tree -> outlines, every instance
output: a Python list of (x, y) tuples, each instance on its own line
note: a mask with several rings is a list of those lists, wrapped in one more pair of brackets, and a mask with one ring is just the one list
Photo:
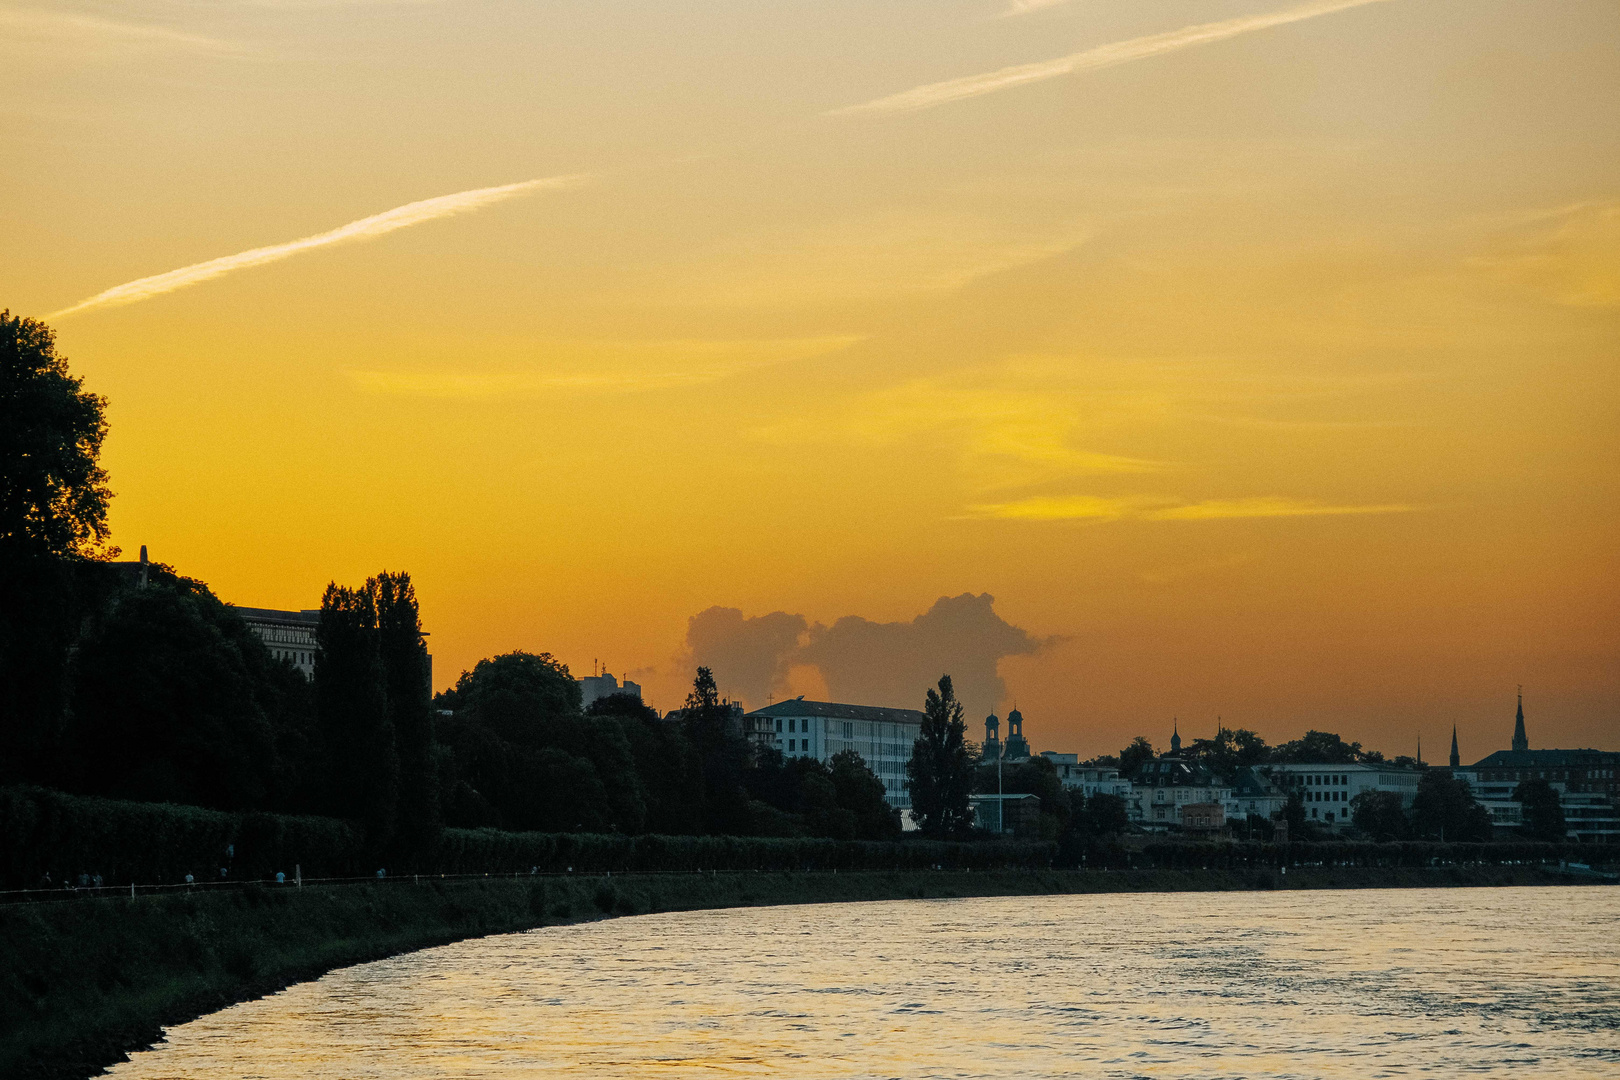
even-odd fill
[(1283, 820), (1288, 824), (1288, 837), (1292, 842), (1306, 839), (1307, 820), (1302, 791), (1296, 788), (1289, 791), (1282, 813)]
[(1520, 782), (1512, 795), (1512, 799), (1522, 804), (1523, 829), (1534, 839), (1555, 843), (1565, 841), (1567, 834), (1567, 826), (1558, 791), (1545, 779), (1538, 778)]
[(831, 757), (829, 768), (837, 805), (854, 817), (856, 838), (874, 840), (895, 838), (900, 832), (898, 814), (888, 805), (883, 784), (860, 755), (855, 750), (843, 750)]
[(740, 710), (720, 697), (712, 672), (708, 667), (698, 667), (692, 689), (680, 714), (682, 726), (701, 763), (703, 780), (704, 832), (744, 836), (754, 830), (755, 815), (745, 783), (745, 774), (752, 761), (752, 749), (743, 737), (739, 720)]
[(1355, 827), (1373, 840), (1382, 842), (1403, 839), (1408, 836), (1410, 829), (1409, 822), (1400, 795), (1394, 792), (1364, 791), (1352, 800), (1352, 819)]
[(111, 494), (98, 460), (106, 433), (105, 398), (82, 390), (82, 380), (69, 375), (66, 359), (55, 352), (55, 334), (45, 323), (0, 312), (0, 549), (8, 559), (24, 556), (89, 556), (97, 554), (108, 539), (107, 509)]
[(199, 583), (164, 575), (144, 589), (127, 589), (88, 622), (71, 667), (70, 787), (86, 793), (232, 810), (262, 809), (270, 802), (278, 777), (275, 720), (286, 700), (300, 700), (290, 683), (303, 677), (275, 660), (239, 616)]
[(84, 575), (83, 559), (117, 553), (108, 547), (107, 509), (111, 494), (98, 459), (107, 430), (104, 397), (83, 391), (82, 380), (69, 374), (66, 359), (56, 353), (54, 334), (45, 324), (0, 310), (0, 781), (55, 782), (58, 778), (69, 652), (83, 619), (98, 605), (84, 593), (101, 594), (96, 575)]
[(1232, 729), (1221, 727), (1214, 739), (1195, 739), (1187, 752), (1187, 756), (1203, 764), (1219, 777), (1230, 779), (1242, 768), (1262, 764), (1269, 759), (1270, 749), (1258, 733), (1245, 729)]
[(1431, 769), (1421, 777), (1412, 808), (1412, 827), (1417, 837), (1455, 842), (1476, 842), (1490, 840), (1491, 824), (1489, 812), (1475, 800), (1467, 782), (1450, 774), (1448, 770)]
[(663, 721), (657, 712), (632, 694), (619, 693), (595, 700), (586, 710), (588, 720), (595, 724), (616, 723), (632, 755), (645, 802), (647, 831), (670, 835), (691, 835), (703, 831), (702, 778), (701, 765), (680, 724)]
[(912, 809), (922, 831), (932, 838), (965, 836), (971, 825), (969, 801), (972, 785), (972, 760), (967, 747), (963, 707), (956, 699), (949, 675), (943, 675), (936, 689), (927, 691), (923, 721), (907, 767)]
[(386, 676), (380, 652), (376, 598), (372, 588), (351, 589), (331, 583), (324, 592), (316, 635), (318, 647), (315, 666), (317, 712), (325, 746), (327, 774), (324, 781), (331, 800), (330, 811), (363, 823), (369, 848), (379, 855), (391, 841), (397, 824), (399, 769), (396, 735), (389, 716)]
[(1355, 742), (1347, 743), (1336, 734), (1311, 730), (1303, 738), (1281, 744), (1270, 752), (1270, 761), (1280, 763), (1339, 764), (1352, 764), (1358, 761), (1362, 752), (1361, 744)]
[(1156, 751), (1147, 738), (1139, 736), (1119, 753), (1119, 775), (1124, 778), (1132, 778), (1138, 773), (1141, 767), (1156, 756)]
[(379, 656), (384, 677), (388, 722), (394, 732), (399, 759), (398, 842), (401, 853), (412, 859), (430, 856), (436, 847), (442, 825), (433, 721), (431, 670), (414, 588), (408, 573), (382, 573), (366, 583), (376, 599)]

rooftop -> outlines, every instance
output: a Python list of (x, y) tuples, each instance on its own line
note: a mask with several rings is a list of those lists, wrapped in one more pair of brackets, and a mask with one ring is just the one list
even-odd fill
[(1470, 768), (1562, 767), (1576, 765), (1620, 763), (1620, 752), (1591, 749), (1542, 749), (1538, 750), (1499, 750), (1476, 763)]
[(244, 620), (260, 622), (270, 622), (312, 627), (320, 623), (320, 609), (307, 609), (299, 611), (293, 611), (247, 607), (236, 605), (230, 605)]
[(777, 702), (752, 712), (750, 716), (781, 717), (817, 717), (846, 720), (861, 720), (890, 723), (920, 724), (926, 716), (921, 711), (905, 709), (811, 701), (800, 698)]

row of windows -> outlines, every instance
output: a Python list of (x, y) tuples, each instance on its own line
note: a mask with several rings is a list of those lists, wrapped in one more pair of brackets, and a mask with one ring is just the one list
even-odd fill
[(1284, 774), (1284, 783), (1296, 786), (1348, 786), (1349, 780), (1348, 774)]
[(1481, 774), (1484, 780), (1504, 781), (1536, 779), (1559, 780), (1584, 779), (1613, 779), (1617, 773), (1615, 769), (1590, 768), (1583, 771), (1576, 769), (1526, 769), (1518, 770), (1486, 771)]
[(1304, 793), (1306, 802), (1348, 802), (1348, 792), (1344, 791), (1330, 790), (1332, 791), (1317, 791)]
[(286, 660), (298, 664), (309, 664), (313, 662), (313, 653), (297, 652), (289, 650), (271, 649), (272, 655), (277, 659)]

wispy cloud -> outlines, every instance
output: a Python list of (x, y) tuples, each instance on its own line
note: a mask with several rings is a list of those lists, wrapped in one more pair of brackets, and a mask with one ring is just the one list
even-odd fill
[(856, 335), (831, 335), (818, 337), (782, 339), (548, 342), (536, 346), (537, 358), (547, 369), (470, 370), (461, 368), (417, 370), (347, 370), (345, 374), (360, 391), (383, 395), (476, 401), (499, 399), (507, 400), (559, 394), (610, 395), (673, 389), (710, 383), (772, 364), (810, 358), (842, 349), (860, 340)]
[(1108, 44), (1051, 60), (1007, 67), (996, 71), (929, 84), (868, 102), (829, 111), (827, 115), (910, 112), (1080, 72), (1113, 66), (1187, 48), (1387, 0), (1317, 0), (1273, 12), (1196, 25), (1158, 34)]
[(967, 516), (974, 518), (1034, 521), (1114, 520), (1135, 519), (1154, 521), (1199, 521), (1264, 518), (1377, 515), (1410, 512), (1418, 508), (1405, 504), (1332, 504), (1279, 497), (1258, 497), (1185, 503), (1164, 497), (1146, 496), (1102, 497), (1094, 496), (1043, 496), (1008, 502), (969, 506)]
[(482, 208), (493, 203), (535, 191), (576, 186), (587, 178), (580, 176), (557, 176), (465, 191), (410, 203), (312, 236), (221, 257), (119, 285), (46, 317), (53, 320), (91, 309), (130, 304), (187, 287), (239, 270), (277, 261), (311, 250), (337, 244), (368, 240), (421, 223)]
[(1072, 0), (1011, 0), (1010, 4), (1002, 13), (1002, 17), (1011, 17), (1049, 8), (1068, 4)]
[(27, 8), (0, 8), (0, 42), (21, 49), (34, 49), (46, 44), (75, 49), (81, 56), (86, 52), (161, 47), (220, 53), (239, 53), (242, 46), (224, 40), (174, 29), (160, 24), (119, 21), (88, 13)]

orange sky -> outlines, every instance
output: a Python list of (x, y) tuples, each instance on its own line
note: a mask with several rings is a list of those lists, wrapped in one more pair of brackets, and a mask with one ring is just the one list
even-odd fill
[[(418, 583), (441, 687), (480, 657), (519, 647), (634, 674), (658, 706), (678, 705), (693, 660), (710, 659), (733, 694), (859, 691), (917, 707), (935, 654), (959, 669), (973, 715), (1018, 701), (1036, 747), (1092, 753), (1227, 722), (1281, 741), (1318, 726), (1390, 751), (1439, 757), (1455, 721), (1467, 758), (1507, 745), (1516, 683), (1525, 684), (1532, 745), (1620, 745), (1620, 453), (1620, 11), (1612, 2), (1177, 0), (706, 3), (42, 2), (0, 6), (0, 304), (42, 318), (135, 280), (308, 237), (311, 243), (53, 318), (74, 369), (111, 400), (115, 535), (246, 605), (313, 607), (325, 582), (408, 568)], [(436, 203), (328, 242), (327, 231), (421, 200), (555, 176), (567, 183)]]

